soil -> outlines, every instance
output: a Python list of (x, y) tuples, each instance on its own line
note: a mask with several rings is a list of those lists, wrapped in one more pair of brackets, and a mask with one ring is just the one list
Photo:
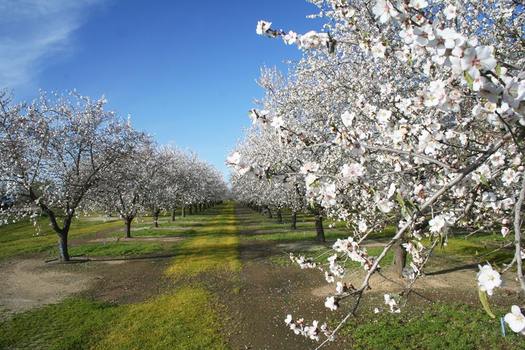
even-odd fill
[(14, 259), (0, 264), (0, 318), (5, 318), (15, 313), (21, 312), (46, 305), (59, 302), (68, 297), (76, 295), (106, 302), (121, 304), (140, 302), (159, 294), (163, 293), (173, 285), (163, 273), (173, 255), (162, 255), (160, 256), (147, 256), (136, 258), (99, 258), (95, 261), (86, 261), (79, 260), (74, 263), (65, 264), (57, 263), (45, 263), (43, 257), (27, 259)]
[(20, 312), (44, 305), (58, 302), (68, 296), (86, 289), (94, 283), (94, 277), (90, 275), (81, 274), (65, 270), (57, 266), (53, 266), (45, 263), (42, 259), (32, 259), (20, 260), (16, 259), (0, 264), (0, 305), (8, 314)]
[[(240, 288), (237, 294), (222, 295), (221, 300), (226, 306), (227, 312), (232, 318), (230, 322), (232, 328), (229, 341), (232, 349), (299, 349), (303, 350), (313, 348), (318, 344), (303, 337), (295, 335), (286, 326), (284, 322), (286, 315), (290, 313), (295, 317), (304, 317), (307, 324), (320, 317), (334, 316), (338, 313), (329, 315), (324, 305), (323, 297), (312, 294), (312, 287), (321, 286), (323, 282), (322, 276), (314, 271), (306, 271), (290, 266), (279, 266), (271, 263), (268, 258), (276, 254), (282, 254), (283, 249), (274, 243), (246, 240), (242, 237), (254, 234), (248, 227), (246, 218), (252, 213), (247, 208), (236, 208), (236, 214), (241, 226), (247, 228), (240, 232), (241, 237), (240, 254), (242, 265), (239, 284)], [(343, 339), (328, 345), (323, 349), (338, 349), (345, 348)]]
[(85, 290), (81, 295), (98, 300), (108, 302), (119, 304), (138, 303), (160, 294), (164, 293), (171, 288), (174, 284), (163, 274), (173, 256), (167, 256), (163, 257), (155, 257), (138, 259), (97, 261), (89, 262), (86, 267), (88, 274), (95, 276), (94, 280), (89, 289)]

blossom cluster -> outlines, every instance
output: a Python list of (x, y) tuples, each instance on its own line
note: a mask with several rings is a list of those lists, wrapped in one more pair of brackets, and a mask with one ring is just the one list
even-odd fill
[[(307, 207), (347, 226), (351, 236), (333, 246), (337, 255), (323, 272), (328, 283), (333, 283), (347, 275), (348, 268), (339, 269), (339, 258), (359, 262), (367, 273), (357, 291), (364, 292), (369, 287), (371, 275), (379, 271), (381, 261), (390, 249), (404, 249), (410, 259), (407, 286), (411, 285), (419, 277), (435, 246), (446, 245), (450, 232), (459, 229), (469, 232), (500, 231), (507, 245), (514, 245), (518, 281), (525, 291), (521, 254), (521, 221), (515, 219), (515, 212), (521, 213), (525, 188), (522, 135), (525, 130), (525, 76), (521, 68), (525, 59), (521, 45), (525, 20), (522, 6), (511, 0), (493, 2), (438, 0), (373, 0), (314, 0), (320, 10), (319, 17), (327, 19), (321, 34), (312, 31), (301, 44), (301, 34), (272, 29), (270, 22), (258, 23), (257, 34), (281, 38), (288, 44), (296, 44), (305, 49), (303, 58), (293, 66), (287, 76), (272, 70), (263, 70), (260, 83), (267, 93), (251, 114), (254, 125), (236, 151), (242, 160), (242, 166), (234, 166), (234, 191), (248, 201), (262, 202), (269, 199), (268, 192), (278, 197), (281, 188), (290, 188)], [(394, 226), (395, 231), (377, 256), (370, 256), (359, 246), (372, 232), (383, 230)], [(490, 294), (499, 285), (494, 270), (483, 267), (478, 277), (480, 291)], [(340, 306), (342, 300), (335, 295), (324, 301), (330, 309)], [(265, 191), (247, 193), (256, 187)]]
[(296, 320), (293, 319), (291, 314), (289, 313), (285, 319), (285, 324), (297, 335), (301, 335), (313, 340), (319, 341), (320, 338), (319, 335), (322, 334), (327, 337), (331, 337), (331, 334), (326, 323), (321, 324), (316, 320), (313, 321), (311, 325), (306, 324), (303, 318)]

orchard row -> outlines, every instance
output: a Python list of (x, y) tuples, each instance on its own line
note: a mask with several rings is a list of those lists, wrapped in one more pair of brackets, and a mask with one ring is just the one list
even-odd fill
[[(422, 273), (435, 247), (446, 244), (449, 235), (460, 230), (473, 234), (495, 231), (505, 237), (504, 247), (514, 248), (514, 257), (501, 266), (483, 265), (476, 278), (483, 303), (488, 309), (488, 298), (502, 285), (501, 271), (515, 269), (514, 277), (525, 293), (523, 266), (523, 202), (525, 198), (524, 156), (525, 114), (524, 32), (525, 18), (523, 5), (516, 1), (396, 0), (315, 0), (323, 26), (322, 32), (311, 31), (303, 34), (273, 28), (269, 21), (258, 21), (256, 32), (261, 35), (281, 39), (288, 45), (297, 45), (304, 53), (302, 59), (291, 65), (287, 75), (268, 68), (263, 71), (260, 82), (266, 93), (258, 108), (250, 112), (254, 125), (227, 160), (235, 173), (231, 184), (238, 199), (258, 206), (288, 207), (294, 211), (308, 209), (318, 215), (330, 217), (347, 225), (351, 236), (334, 244), (325, 263), (320, 264), (303, 257), (291, 257), (303, 268), (319, 268), (334, 288), (324, 305), (332, 311), (347, 303), (348, 314), (335, 329), (329, 330), (317, 322), (307, 325), (304, 320), (288, 317), (285, 322), (294, 332), (318, 340), (324, 335), (328, 341), (355, 311), (388, 252), (394, 248), (404, 287), (385, 295), (385, 306), (392, 312), (399, 312), (400, 301), (406, 296)], [(362, 244), (372, 234), (393, 226), (393, 233), (378, 255), (370, 256)], [(516, 305), (505, 319), (514, 332), (525, 332), (525, 318)], [(364, 270), (363, 278), (351, 280), (347, 277), (357, 262)]]
[(210, 165), (198, 159), (196, 155), (167, 146), (158, 146), (150, 136), (133, 128), (129, 119), (124, 119), (105, 109), (106, 100), (102, 98), (97, 100), (72, 92), (65, 95), (42, 94), (38, 99), (30, 103), (13, 103), (9, 95), (5, 93), (0, 94), (0, 191), (3, 195), (0, 210), (0, 221), (5, 224), (29, 217), (38, 229), (38, 218), (45, 215), (58, 236), (61, 260), (69, 261), (68, 238), (72, 221), (80, 215), (96, 212), (119, 215), (124, 222), (126, 235), (130, 237), (132, 220), (140, 215), (152, 214), (156, 225), (161, 211), (175, 211), (176, 207), (185, 208), (201, 208), (222, 200), (226, 194), (227, 188), (220, 173)]

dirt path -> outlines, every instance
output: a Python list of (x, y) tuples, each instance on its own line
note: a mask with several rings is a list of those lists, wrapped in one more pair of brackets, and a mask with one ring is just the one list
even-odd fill
[[(270, 258), (286, 251), (304, 251), (313, 247), (311, 242), (278, 243), (269, 241), (259, 241), (250, 239), (261, 223), (253, 221), (253, 212), (246, 208), (236, 207), (236, 214), (241, 235), (240, 256), (243, 266), (240, 275), (240, 290), (238, 295), (233, 296), (225, 303), (234, 322), (230, 343), (233, 349), (313, 349), (319, 344), (300, 336), (295, 335), (284, 325), (284, 319), (289, 312), (295, 317), (304, 317), (307, 324), (316, 319), (322, 322), (330, 319), (332, 323), (345, 317), (341, 310), (330, 312), (324, 306), (324, 299), (333, 292), (333, 285), (328, 285), (318, 271), (302, 270), (293, 266), (282, 266), (271, 262)], [(478, 305), (479, 301), (476, 285), (477, 265), (456, 261), (442, 261), (438, 258), (428, 267), (426, 275), (419, 280), (409, 298), (409, 302), (417, 304), (448, 300)], [(394, 272), (395, 266), (384, 266), (381, 275), (373, 275), (369, 293), (372, 303), (364, 301), (365, 307), (369, 308), (379, 300), (380, 307), (384, 292), (401, 291), (404, 285)], [(494, 304), (508, 304), (509, 300), (518, 302), (518, 285), (510, 275), (505, 277), (506, 283), (491, 301)], [(322, 349), (343, 349), (352, 347), (343, 339), (338, 339)], [(347, 276), (349, 282), (362, 281), (363, 272), (359, 270)], [(366, 246), (379, 246), (381, 242), (369, 241)]]
[[(259, 350), (268, 349), (314, 349), (317, 343), (300, 336), (295, 335), (284, 325), (284, 319), (288, 313), (304, 317), (307, 322), (328, 316), (327, 309), (323, 307), (323, 298), (312, 294), (312, 288), (324, 284), (321, 275), (312, 271), (306, 271), (287, 266), (279, 266), (270, 262), (268, 258), (275, 254), (282, 254), (274, 243), (245, 240), (241, 239), (240, 254), (243, 265), (240, 275), (240, 290), (238, 295), (226, 302), (228, 313), (233, 317), (234, 329), (230, 339), (230, 343), (233, 349), (255, 349)], [(239, 235), (246, 236), (253, 234), (247, 219), (252, 213), (249, 209), (238, 207), (235, 212), (241, 229)], [(336, 343), (323, 349), (340, 349), (345, 348), (344, 344)]]
[(173, 255), (146, 256), (135, 258), (111, 258), (106, 260), (102, 258), (96, 261), (80, 262), (68, 264), (45, 263), (43, 257), (37, 257), (29, 259), (14, 259), (0, 263), (0, 319), (9, 317), (14, 314), (50, 304), (57, 303), (68, 297), (76, 295), (102, 301), (120, 304), (140, 302), (169, 290), (173, 286), (164, 273), (167, 266)]
[(18, 259), (5, 262), (0, 265), (0, 307), (9, 313), (15, 313), (25, 311), (35, 307), (57, 302), (72, 294), (87, 289), (94, 281), (94, 277), (71, 272), (64, 271), (54, 266), (46, 265), (43, 259), (29, 259), (21, 260)]

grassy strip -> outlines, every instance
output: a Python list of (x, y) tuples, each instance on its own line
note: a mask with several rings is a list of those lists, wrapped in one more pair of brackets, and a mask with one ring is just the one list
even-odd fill
[(126, 307), (102, 341), (96, 344), (93, 348), (98, 350), (157, 349), (183, 350), (188, 349), (227, 349), (219, 331), (220, 323), (216, 313), (213, 309), (214, 297), (203, 288), (186, 287), (178, 290), (175, 294), (161, 296), (147, 302)]
[(70, 254), (73, 256), (127, 256), (133, 256), (158, 253), (166, 251), (166, 247), (159, 243), (149, 242), (110, 242), (108, 243), (90, 243), (84, 244), (70, 248)]
[(238, 271), (241, 266), (238, 249), (239, 239), (237, 233), (236, 220), (233, 203), (226, 203), (216, 209), (221, 211), (219, 214), (207, 219), (206, 226), (194, 226), (196, 232), (194, 237), (188, 239), (181, 243), (176, 251), (177, 256), (166, 271), (167, 275), (175, 279), (185, 276), (195, 276), (203, 272), (226, 271)]
[(202, 288), (182, 288), (172, 294), (160, 296), (140, 304), (118, 306), (100, 303), (78, 298), (69, 299), (59, 304), (47, 306), (40, 309), (24, 313), (0, 325), (0, 348), (49, 349), (106, 349), (110, 350), (127, 349), (227, 349), (219, 332), (220, 322), (213, 308), (213, 296)]
[[(266, 241), (314, 241), (316, 238), (316, 232), (311, 230), (309, 231), (295, 230), (291, 230), (286, 227), (282, 227), (281, 232), (256, 234), (248, 236), (250, 239)], [(334, 241), (339, 238), (343, 239), (348, 237), (349, 233), (347, 232), (328, 229), (329, 230), (325, 230), (325, 236), (326, 240), (330, 241)]]
[(352, 348), (359, 349), (455, 349), (459, 350), (478, 349), (525, 349), (525, 344), (521, 336), (513, 333), (507, 327), (507, 337), (502, 337), (499, 318), (494, 320), (488, 317), (482, 309), (463, 304), (451, 303), (434, 303), (423, 308), (419, 307), (404, 308), (401, 314), (392, 314), (385, 312), (377, 315), (370, 312), (350, 321), (343, 329), (343, 334), (349, 337)]
[(118, 316), (122, 312), (122, 308), (78, 298), (72, 298), (55, 305), (51, 305), (17, 315), (10, 320), (0, 324), (0, 348), (5, 349), (88, 349), (102, 338), (107, 328)]
[[(8, 225), (0, 226), (0, 260), (14, 256), (24, 254), (48, 251), (56, 249), (58, 239), (56, 235), (48, 225), (47, 219), (42, 218), (38, 221), (41, 228), (41, 232), (37, 236), (35, 228), (32, 224), (26, 221)], [(83, 235), (92, 234), (105, 230), (112, 229), (117, 229), (123, 226), (121, 220), (107, 222), (74, 220), (70, 232), (70, 237), (72, 238)]]

